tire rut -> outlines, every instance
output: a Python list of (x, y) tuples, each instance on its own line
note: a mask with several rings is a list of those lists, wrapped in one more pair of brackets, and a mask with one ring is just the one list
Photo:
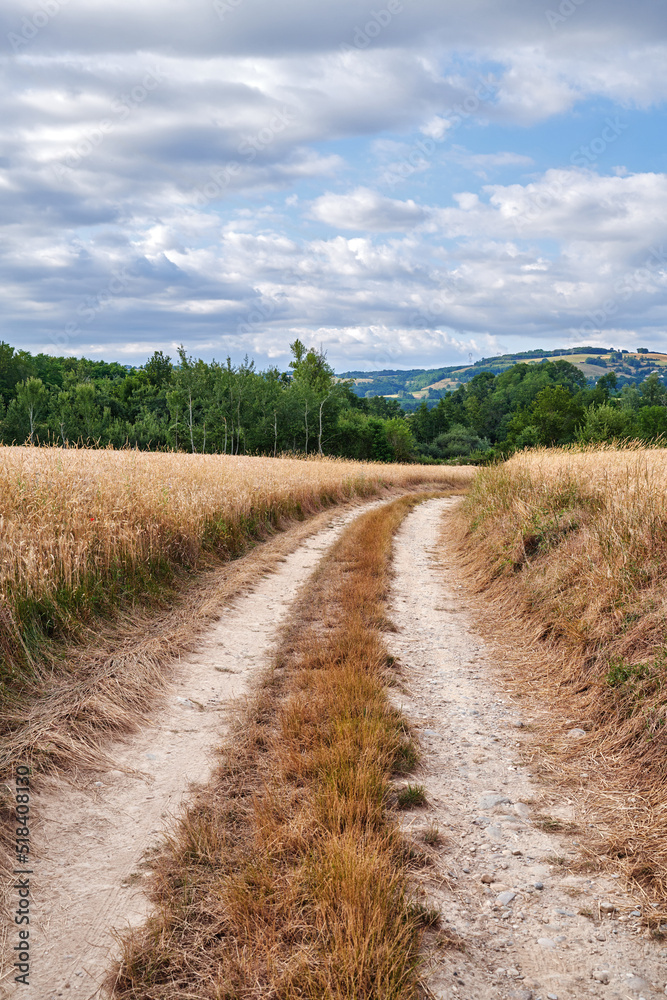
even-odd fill
[(112, 748), (115, 768), (78, 775), (43, 777), (36, 781), (32, 807), (35, 815), (31, 944), (30, 987), (10, 985), (3, 995), (31, 1000), (91, 1000), (102, 995), (102, 984), (118, 948), (117, 934), (144, 921), (151, 910), (141, 887), (146, 871), (141, 861), (171, 826), (198, 786), (206, 782), (215, 764), (216, 748), (227, 733), (236, 708), (270, 661), (278, 631), (298, 591), (348, 523), (362, 512), (387, 500), (358, 505), (342, 514), (331, 513), (329, 526), (311, 536), (249, 591), (221, 608), (220, 620), (203, 634), (197, 652), (183, 657), (175, 670), (166, 705), (138, 733)]
[[(530, 733), (520, 727), (527, 722), (494, 682), (490, 655), (447, 569), (454, 555), (442, 550), (441, 521), (459, 500), (452, 498), (425, 502), (408, 515), (395, 542), (394, 583), (390, 616), (399, 631), (387, 637), (391, 652), (401, 661), (406, 693), (394, 696), (418, 732), (424, 754), (422, 772), (415, 778), (426, 786), (428, 807), (405, 814), (403, 827), (431, 855), (432, 866), (419, 876), (428, 897), (443, 910), (442, 930), (427, 933), (425, 984), (437, 1000), (558, 1000), (605, 997), (614, 1000), (649, 998), (665, 994), (667, 950), (644, 930), (634, 901), (612, 877), (568, 872), (567, 861), (579, 858), (576, 832), (567, 838), (546, 831), (538, 816), (548, 808), (550, 823), (566, 825), (577, 820), (576, 803), (532, 780), (529, 767), (521, 763), (524, 742), (530, 747)], [(445, 843), (425, 848), (424, 835), (431, 839), (436, 824)], [(459, 936), (466, 951), (444, 947)]]

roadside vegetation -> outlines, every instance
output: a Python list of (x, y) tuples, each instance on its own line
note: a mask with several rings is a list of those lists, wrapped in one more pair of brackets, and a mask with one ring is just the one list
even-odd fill
[[(667, 668), (666, 645), (667, 575), (667, 450), (637, 446), (620, 450), (603, 446), (575, 449), (536, 450), (513, 456), (507, 463), (480, 472), (464, 502), (460, 515), (469, 573), (477, 588), (487, 596), (487, 615), (502, 624), (502, 632), (524, 641), (530, 653), (515, 682), (555, 702), (548, 743), (571, 779), (580, 781), (580, 773), (593, 774), (602, 796), (597, 821), (606, 838), (600, 853), (606, 853), (663, 905), (667, 897), (667, 838), (663, 806), (667, 797)], [(574, 725), (586, 731), (580, 739), (565, 736)]]
[[(156, 652), (157, 638), (148, 643), (143, 673), (129, 647), (135, 620), (151, 608), (154, 616), (165, 616), (184, 585), (198, 571), (216, 567), (242, 554), (255, 541), (337, 503), (373, 495), (391, 487), (412, 488), (427, 481), (453, 487), (469, 481), (471, 470), (356, 463), (315, 457), (307, 460), (50, 448), (0, 447), (0, 731), (4, 738), (0, 766), (5, 768), (17, 749), (9, 735), (21, 730), (21, 752), (36, 764), (35, 754), (63, 761), (72, 752), (77, 731), (93, 742), (96, 719), (119, 732), (126, 729), (138, 706), (145, 705), (167, 651)], [(68, 722), (69, 735), (49, 733), (48, 720), (31, 716), (33, 703), (46, 704), (51, 699), (58, 717)], [(101, 659), (100, 650), (111, 651)]]
[(184, 996), (228, 1000), (263, 996), (277, 1000), (388, 1000), (418, 997), (418, 952), (422, 930), (434, 913), (409, 894), (410, 852), (391, 813), (398, 800), (391, 778), (409, 773), (419, 756), (405, 720), (388, 700), (386, 688), (394, 672), (383, 638), (393, 533), (420, 496), (408, 496), (358, 518), (326, 557), (284, 630), (276, 659), (224, 750), (215, 776), (158, 853), (150, 858), (153, 913), (146, 926), (126, 937), (123, 958), (112, 980), (115, 1000), (143, 997), (166, 1000)]

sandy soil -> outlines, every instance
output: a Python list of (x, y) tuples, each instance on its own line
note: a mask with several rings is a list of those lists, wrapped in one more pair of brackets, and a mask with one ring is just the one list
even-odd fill
[[(391, 650), (401, 660), (405, 691), (395, 696), (416, 728), (424, 751), (423, 770), (415, 780), (426, 785), (428, 806), (405, 814), (404, 827), (432, 860), (419, 876), (428, 897), (443, 911), (442, 931), (427, 934), (427, 972), (423, 978), (433, 997), (463, 1000), (537, 1000), (594, 997), (622, 1000), (665, 996), (667, 976), (667, 949), (642, 929), (639, 909), (612, 877), (568, 872), (567, 861), (579, 858), (577, 836), (544, 832), (537, 817), (546, 815), (564, 821), (578, 819), (577, 801), (563, 799), (530, 775), (521, 746), (530, 747), (529, 718), (522, 717), (497, 684), (498, 672), (448, 568), (454, 557), (441, 549), (441, 517), (458, 502), (455, 498), (423, 503), (409, 515), (397, 538), (391, 617), (400, 631), (389, 638)], [(430, 847), (423, 842), (425, 830), (436, 825), (444, 843)], [(443, 937), (463, 939), (465, 951), (443, 947)]]
[(38, 821), (33, 844), (36, 858), (32, 901), (31, 952), (34, 956), (29, 987), (18, 985), (7, 995), (28, 1000), (51, 1000), (58, 997), (85, 1000), (100, 996), (100, 985), (117, 950), (115, 932), (144, 920), (149, 908), (142, 890), (142, 857), (169, 827), (196, 785), (207, 781), (215, 762), (215, 751), (239, 703), (269, 661), (277, 631), (297, 593), (327, 549), (361, 509), (357, 505), (343, 513), (323, 515), (329, 523), (282, 560), (277, 569), (221, 610), (221, 618), (204, 633), (198, 652), (183, 658), (176, 670), (165, 708), (156, 714), (151, 726), (115, 748), (114, 768), (75, 779), (62, 777), (40, 780), (32, 803)]

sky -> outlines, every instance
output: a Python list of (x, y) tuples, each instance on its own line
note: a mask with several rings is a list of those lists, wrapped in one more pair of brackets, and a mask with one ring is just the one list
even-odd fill
[(662, 0), (220, 0), (5, 0), (0, 13), (0, 340), (31, 351), (142, 364), (155, 349), (174, 355), (179, 343), (194, 357), (285, 366), (294, 339), (324, 350), (336, 371), (455, 365), (505, 352), (580, 345), (667, 349), (667, 11)]

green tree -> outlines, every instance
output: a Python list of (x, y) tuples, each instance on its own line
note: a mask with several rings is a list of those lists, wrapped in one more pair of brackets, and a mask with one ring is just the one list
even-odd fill
[(43, 383), (40, 378), (31, 377), (24, 382), (18, 384), (16, 388), (16, 398), (18, 406), (27, 415), (29, 426), (29, 444), (33, 444), (37, 421), (47, 407), (49, 395)]
[(394, 417), (394, 418), (385, 421), (385, 431), (387, 439), (392, 449), (395, 460), (402, 463), (409, 462), (413, 456), (415, 442), (409, 426), (404, 419)]
[(577, 425), (582, 421), (584, 414), (584, 409), (580, 402), (562, 385), (546, 386), (539, 392), (533, 404), (531, 422), (538, 428), (541, 444), (554, 445), (558, 443), (565, 443), (573, 439)]
[(15, 396), (16, 388), (19, 383), (26, 380), (34, 373), (26, 352), (15, 352), (14, 348), (4, 342), (0, 342), (0, 395), (6, 406)]
[[(325, 429), (325, 406), (336, 390), (336, 382), (333, 370), (326, 360), (326, 355), (311, 348), (307, 350), (302, 342), (297, 338), (290, 346), (293, 357), (288, 366), (293, 370), (291, 396), (299, 403), (303, 417), (304, 450), (308, 455), (311, 439), (316, 438), (318, 454), (323, 454), (323, 437)], [(331, 413), (332, 418), (337, 407)]]
[(301, 341), (297, 340), (289, 346), (293, 356), (293, 360), (289, 362), (289, 366), (293, 371), (294, 380), (307, 383), (318, 395), (329, 393), (335, 381), (334, 371), (327, 361), (325, 353), (321, 353), (312, 348), (306, 351), (305, 347)]
[(169, 422), (167, 432), (168, 440), (175, 450), (179, 451), (179, 431), (181, 428), (181, 420), (183, 415), (184, 403), (182, 393), (179, 387), (166, 391), (166, 400), (169, 416)]
[(464, 458), (475, 452), (483, 452), (489, 450), (489, 442), (477, 434), (473, 428), (459, 424), (452, 426), (449, 430), (438, 435), (435, 439), (429, 451), (432, 456), (443, 459)]
[(173, 371), (173, 366), (170, 357), (164, 355), (162, 351), (155, 351), (149, 360), (145, 364), (143, 369), (152, 385), (157, 386), (159, 389), (168, 384), (171, 379)]
[(637, 413), (635, 418), (638, 431), (640, 437), (647, 441), (654, 440), (667, 434), (667, 407), (660, 405), (642, 407)]
[(587, 406), (598, 406), (607, 402), (617, 388), (618, 382), (617, 376), (615, 371), (611, 371), (606, 374), (597, 380), (595, 388), (590, 391), (587, 400)]
[(642, 401), (642, 406), (647, 406), (651, 407), (656, 406), (665, 405), (667, 395), (667, 391), (656, 373), (652, 373), (640, 385), (639, 390)]
[(89, 381), (85, 382), (78, 382), (74, 387), (73, 407), (77, 418), (84, 431), (86, 444), (90, 442), (94, 437), (97, 419), (99, 415), (97, 404), (97, 392), (94, 382)]
[(597, 406), (592, 406), (586, 411), (585, 420), (577, 436), (581, 440), (587, 442), (604, 442), (631, 436), (633, 423), (632, 412), (625, 408), (607, 403)]
[(174, 389), (171, 394), (172, 402), (174, 398), (173, 391), (179, 392), (176, 409), (182, 408), (183, 419), (188, 432), (191, 453), (196, 453), (198, 443), (204, 452), (206, 449), (206, 422), (200, 423), (199, 419), (204, 409), (204, 404), (209, 392), (209, 368), (202, 360), (196, 361), (188, 355), (182, 345), (178, 348), (179, 364), (173, 375)]

